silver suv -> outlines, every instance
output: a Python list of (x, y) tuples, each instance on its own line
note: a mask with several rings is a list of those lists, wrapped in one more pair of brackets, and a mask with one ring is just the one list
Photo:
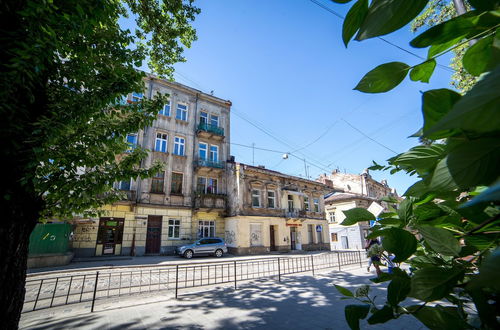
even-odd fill
[(202, 238), (196, 241), (192, 244), (180, 246), (175, 248), (175, 253), (188, 259), (192, 258), (195, 255), (214, 255), (217, 257), (222, 257), (224, 253), (227, 253), (227, 248), (226, 244), (222, 238), (212, 237)]

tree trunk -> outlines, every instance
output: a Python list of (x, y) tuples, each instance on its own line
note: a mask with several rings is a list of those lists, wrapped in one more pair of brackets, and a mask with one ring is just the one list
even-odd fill
[[(38, 210), (34, 210), (35, 203), (30, 205), (29, 201), (24, 200), (22, 204), (18, 210), (14, 210), (11, 204), (8, 212), (7, 217), (1, 220), (0, 235), (0, 258), (1, 262), (0, 267), (0, 317), (3, 329), (17, 329), (24, 301), (29, 237), (37, 221)], [(22, 211), (19, 213), (15, 211)]]

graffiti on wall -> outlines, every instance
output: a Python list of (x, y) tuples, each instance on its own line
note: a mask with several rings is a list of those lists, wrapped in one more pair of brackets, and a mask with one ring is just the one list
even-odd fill
[(72, 240), (75, 242), (88, 242), (95, 241), (97, 232), (97, 226), (91, 225), (84, 225), (82, 226), (78, 226), (72, 236)]

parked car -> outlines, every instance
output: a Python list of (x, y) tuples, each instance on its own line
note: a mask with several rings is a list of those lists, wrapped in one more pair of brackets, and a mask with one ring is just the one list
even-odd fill
[(192, 244), (180, 246), (175, 248), (174, 252), (179, 255), (189, 259), (196, 255), (214, 255), (217, 257), (222, 257), (224, 253), (227, 253), (227, 248), (226, 244), (222, 238), (212, 237), (202, 238), (196, 241)]

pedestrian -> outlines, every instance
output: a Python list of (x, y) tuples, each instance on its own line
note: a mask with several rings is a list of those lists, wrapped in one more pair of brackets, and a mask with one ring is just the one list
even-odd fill
[(386, 259), (387, 261), (388, 273), (391, 274), (393, 273), (393, 269), (395, 266), (395, 262), (394, 264), (393, 260), (395, 257), (395, 255), (390, 253)]
[(381, 275), (380, 264), (380, 253), (381, 255), (380, 242), (376, 239), (367, 239), (366, 241), (365, 248), (367, 251), (367, 256), (369, 257), (369, 261), (367, 269), (368, 273), (372, 264), (376, 270), (377, 275)]

